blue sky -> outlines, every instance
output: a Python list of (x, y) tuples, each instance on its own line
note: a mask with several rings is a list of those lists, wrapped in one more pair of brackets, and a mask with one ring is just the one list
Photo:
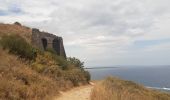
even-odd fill
[(170, 0), (0, 0), (0, 22), (5, 23), (12, 23), (16, 21), (28, 26), (33, 27), (40, 28), (40, 30), (47, 31), (63, 37), (67, 56), (74, 56), (79, 58), (84, 61), (86, 66), (101, 66), (124, 65), (170, 65), (170, 5)]
[[(4, 16), (13, 15), (18, 15), (23, 13), (21, 7), (20, 9), (20, 5), (18, 4), (13, 3), (13, 4), (6, 5), (8, 6), (4, 9), (1, 8), (0, 12), (0, 16)], [(2, 0), (2, 2), (3, 2), (3, 1)]]

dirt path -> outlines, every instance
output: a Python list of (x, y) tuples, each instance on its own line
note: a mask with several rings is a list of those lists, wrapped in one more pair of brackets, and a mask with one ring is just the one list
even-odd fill
[(88, 86), (84, 86), (78, 87), (66, 92), (62, 92), (61, 94), (63, 94), (58, 98), (54, 100), (90, 100), (90, 94), (93, 87), (93, 85), (86, 85)]

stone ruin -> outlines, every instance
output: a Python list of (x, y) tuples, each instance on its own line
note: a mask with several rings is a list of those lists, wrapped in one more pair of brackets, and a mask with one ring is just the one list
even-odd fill
[(65, 58), (66, 58), (66, 55), (63, 43), (63, 41), (62, 37), (56, 36), (56, 35), (45, 32), (40, 32), (39, 29), (37, 29), (33, 28), (32, 31), (32, 42), (33, 46), (34, 46), (42, 50), (53, 49), (55, 52), (56, 50), (57, 55), (61, 56)]

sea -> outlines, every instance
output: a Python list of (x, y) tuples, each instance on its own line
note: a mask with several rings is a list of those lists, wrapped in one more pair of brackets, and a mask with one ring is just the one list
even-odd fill
[(90, 73), (91, 75), (91, 79), (94, 80), (101, 80), (109, 76), (119, 77), (120, 78), (126, 80), (130, 80), (142, 85), (143, 85), (148, 88), (151, 88), (160, 90), (170, 92), (170, 66), (130, 66), (108, 67), (105, 68), (104, 66), (100, 67), (92, 67), (95, 69), (87, 69)]

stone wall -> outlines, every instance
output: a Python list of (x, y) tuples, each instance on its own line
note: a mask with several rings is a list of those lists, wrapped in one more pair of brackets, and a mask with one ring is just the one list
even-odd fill
[(66, 55), (63, 43), (63, 41), (62, 37), (56, 36), (56, 35), (45, 32), (40, 32), (39, 29), (37, 29), (33, 28), (32, 31), (32, 42), (33, 46), (34, 46), (42, 50), (46, 50), (46, 49), (50, 48), (56, 51), (59, 56), (62, 56), (66, 58)]

